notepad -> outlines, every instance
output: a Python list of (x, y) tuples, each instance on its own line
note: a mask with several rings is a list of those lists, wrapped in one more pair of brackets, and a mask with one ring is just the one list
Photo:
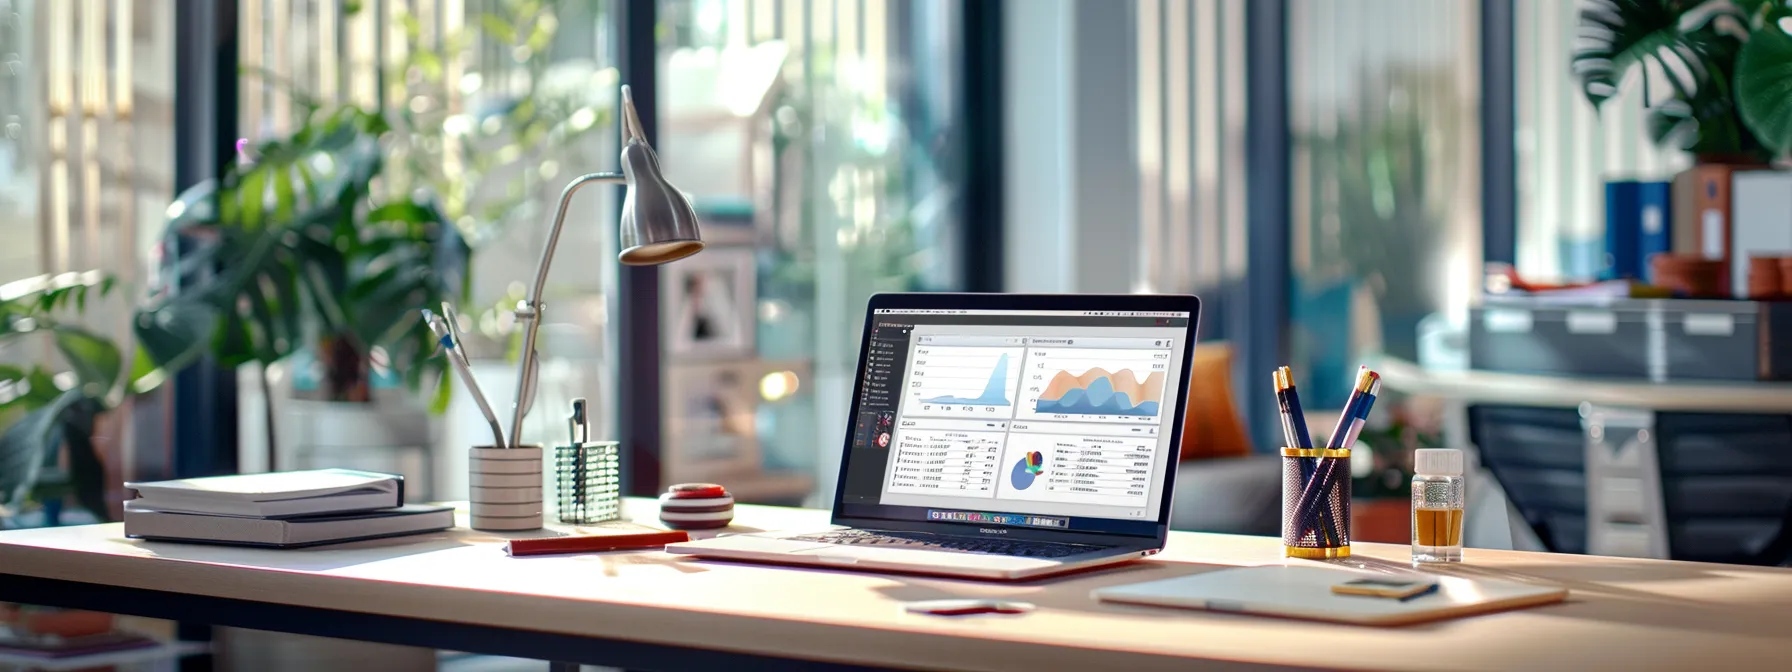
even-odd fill
[(289, 548), (433, 532), (455, 526), (452, 507), (411, 505), (401, 507), (345, 514), (332, 514), (279, 519), (267, 519), (142, 511), (126, 511), (124, 518), (124, 530), (127, 537), (155, 540)]
[(262, 518), (273, 518), (359, 511), (396, 507), (404, 504), (403, 476), (344, 469), (321, 469), (147, 482), (127, 482), (124, 487), (138, 491), (139, 498), (126, 502), (126, 511), (150, 511)]
[(1101, 588), (1092, 593), (1100, 601), (1205, 610), (1379, 626), (1406, 625), (1560, 602), (1569, 594), (1566, 588), (1508, 581), (1430, 575), (1440, 583), (1437, 591), (1405, 600), (1338, 594), (1330, 590), (1333, 585), (1366, 577), (1388, 577), (1383, 574), (1329, 567), (1291, 564), (1226, 569), (1148, 582)]

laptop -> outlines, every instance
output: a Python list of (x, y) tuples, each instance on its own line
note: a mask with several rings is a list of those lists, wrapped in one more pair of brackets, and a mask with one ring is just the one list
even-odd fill
[(830, 527), (738, 534), (666, 546), (668, 552), (708, 558), (989, 579), (1023, 579), (1130, 561), (1161, 551), (1167, 537), (1188, 378), (1200, 307), (1193, 295), (879, 294), (869, 303)]

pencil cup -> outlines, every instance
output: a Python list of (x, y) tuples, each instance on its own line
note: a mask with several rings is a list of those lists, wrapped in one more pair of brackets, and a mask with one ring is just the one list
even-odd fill
[(601, 441), (556, 447), (556, 514), (561, 523), (580, 525), (600, 523), (620, 518), (619, 444), (614, 441)]
[(470, 449), (470, 522), (473, 529), (491, 531), (516, 531), (540, 529), (543, 523), (543, 449), (539, 446), (523, 446), (515, 448), (480, 446)]
[(1282, 537), (1286, 556), (1311, 559), (1341, 558), (1350, 556), (1350, 516), (1351, 482), (1349, 449), (1304, 449), (1283, 447), (1282, 452)]

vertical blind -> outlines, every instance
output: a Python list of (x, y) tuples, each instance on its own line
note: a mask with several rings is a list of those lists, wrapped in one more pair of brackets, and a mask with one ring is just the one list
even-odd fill
[(1245, 90), (1245, 0), (1140, 0), (1136, 5), (1137, 32), (1138, 120), (1137, 148), (1141, 204), (1139, 265), (1134, 282), (1139, 291), (1208, 292), (1242, 279), (1246, 264), (1244, 168)]

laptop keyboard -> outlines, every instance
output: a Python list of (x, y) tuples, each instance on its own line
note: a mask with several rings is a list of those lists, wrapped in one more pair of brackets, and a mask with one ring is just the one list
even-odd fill
[(795, 540), (845, 545), (954, 551), (1043, 558), (1060, 558), (1100, 550), (1098, 546), (1052, 542), (965, 537), (917, 532), (873, 531), (849, 529), (791, 537)]

